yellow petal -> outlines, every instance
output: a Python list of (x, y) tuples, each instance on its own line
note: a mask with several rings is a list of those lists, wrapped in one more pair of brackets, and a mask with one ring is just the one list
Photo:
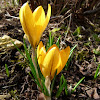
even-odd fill
[(61, 59), (60, 58), (61, 62), (61, 66), (58, 68), (57, 73), (58, 75), (64, 67), (67, 62), (67, 61), (69, 57), (70, 51), (70, 47), (69, 46), (64, 49), (60, 51), (60, 55)]
[(50, 19), (51, 13), (51, 7), (49, 3), (48, 5), (48, 9), (46, 18), (42, 28), (42, 33), (44, 31), (48, 24)]
[(20, 21), (22, 25), (22, 27), (24, 31), (28, 38), (30, 37), (28, 35), (29, 33), (27, 29), (26, 22), (25, 24), (24, 11), (25, 6), (26, 8), (27, 3), (23, 4), (23, 5), (20, 10), (19, 15)]
[(49, 3), (48, 5), (48, 10), (46, 18), (45, 17), (45, 13), (43, 8), (41, 7), (43, 6), (39, 6), (33, 13), (33, 16), (35, 20), (35, 29), (37, 30), (35, 30), (37, 34), (36, 35), (35, 37), (37, 40), (38, 42), (37, 43), (37, 45), (39, 41), (38, 40), (41, 40), (40, 39), (40, 38), (43, 32), (47, 26), (47, 25), (49, 22), (51, 14), (51, 7)]
[(43, 26), (45, 19), (45, 13), (43, 8), (41, 7), (43, 6), (39, 6), (34, 10), (33, 15), (33, 17), (35, 21), (35, 25), (42, 25)]
[(47, 54), (52, 48), (56, 47), (56, 48), (59, 52), (59, 48), (55, 45), (57, 44), (53, 44), (47, 51)]
[(29, 3), (26, 3), (21, 7), (19, 15), (22, 26), (24, 31), (28, 38), (28, 39), (32, 46), (34, 46), (33, 41), (33, 35), (34, 37), (33, 33), (35, 33), (34, 28), (34, 22), (33, 24), (34, 20), (33, 17), (32, 12), (28, 4)]
[(45, 13), (43, 8), (41, 7), (43, 6), (38, 6), (40, 7), (37, 7), (33, 13), (34, 23), (35, 24), (34, 28), (36, 33), (35, 34), (36, 43), (37, 45), (43, 32), (43, 25), (45, 21)]
[(43, 47), (43, 44), (41, 40), (37, 48), (37, 59), (39, 56), (40, 49)]
[(46, 54), (46, 51), (44, 46), (43, 45), (42, 41), (41, 41), (38, 46), (37, 51), (37, 57), (40, 68), (40, 69), (42, 73), (42, 65), (44, 58)]
[(50, 50), (49, 51), (46, 55), (43, 62), (42, 67), (42, 74), (45, 76), (43, 77), (49, 76), (52, 80), (55, 74), (56, 68), (58, 65), (59, 67), (59, 57), (60, 55), (58, 49), (55, 47), (54, 47)]

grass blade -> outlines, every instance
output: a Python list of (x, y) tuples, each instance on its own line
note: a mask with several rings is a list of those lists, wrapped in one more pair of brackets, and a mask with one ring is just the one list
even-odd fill
[(65, 66), (66, 66), (65, 70), (67, 70), (70, 63), (73, 57), (74, 56), (71, 57), (72, 54), (77, 45), (76, 44), (73, 48), (72, 46), (70, 53), (69, 58)]
[(51, 87), (51, 96), (52, 94), (52, 93), (55, 81), (57, 75), (57, 71), (56, 69), (55, 75), (52, 82)]
[[(94, 79), (97, 79), (98, 74), (100, 66), (100, 64), (99, 64), (96, 70), (96, 72), (94, 76)], [(100, 73), (99, 72), (99, 74), (100, 74)]]
[(59, 87), (62, 85), (63, 81), (63, 76), (64, 78), (63, 73), (60, 79), (60, 82)]
[(65, 84), (65, 94), (68, 95), (68, 91), (67, 82)]
[(72, 46), (69, 57), (70, 58), (74, 50), (77, 46), (76, 44), (73, 48)]
[(36, 80), (35, 79), (36, 84), (41, 88), (42, 92), (43, 90), (36, 75), (36, 71), (33, 64), (32, 59), (31, 60), (30, 55), (27, 49), (26, 42), (25, 44), (25, 39), (23, 39), (24, 41), (24, 47), (26, 55), (29, 61), (30, 68), (33, 75)]
[(100, 71), (97, 75), (98, 77), (100, 75)]
[(6, 63), (5, 66), (7, 77), (9, 77), (10, 73), (9, 75), (9, 71)]
[(51, 35), (51, 31), (49, 34), (49, 40), (46, 46), (46, 50), (47, 52), (48, 48), (52, 46), (54, 41), (54, 36)]
[(86, 77), (82, 77), (84, 78), (81, 78), (79, 82), (76, 84), (71, 92), (73, 93), (79, 85), (84, 79)]
[(57, 40), (56, 44), (58, 47), (59, 49), (59, 46), (60, 42), (59, 44), (61, 36), (59, 36), (59, 38)]
[(61, 86), (60, 88), (59, 86), (59, 88), (56, 95), (57, 99), (59, 97), (65, 85), (65, 81)]
[(62, 75), (60, 79), (59, 89), (58, 90), (56, 95), (57, 99), (60, 95), (62, 91), (66, 84), (67, 84), (65, 79), (63, 75)]
[(48, 91), (43, 80), (41, 80), (42, 85), (44, 90), (44, 94), (47, 96), (50, 96)]
[(50, 48), (53, 44), (54, 38), (51, 34), (51, 31), (49, 34), (49, 46)]
[(65, 66), (65, 70), (67, 70), (71, 61), (72, 61), (73, 56), (69, 58)]

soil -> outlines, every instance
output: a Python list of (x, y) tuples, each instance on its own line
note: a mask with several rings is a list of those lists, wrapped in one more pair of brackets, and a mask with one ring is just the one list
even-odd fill
[[(55, 32), (51, 32), (54, 37), (54, 43), (56, 42), (58, 37), (61, 35), (60, 42), (60, 49), (65, 48), (68, 44), (71, 48), (74, 47), (77, 43), (77, 47), (74, 50), (73, 54), (72, 54), (70, 63), (67, 70), (66, 66), (58, 76), (57, 74), (55, 85), (53, 92), (52, 100), (100, 100), (100, 74), (94, 81), (94, 76), (97, 68), (100, 63), (100, 18), (99, 17), (100, 13), (94, 16), (96, 17), (92, 16), (88, 17), (88, 16), (83, 20), (77, 18), (71, 18), (72, 20), (70, 24), (70, 30), (68, 30), (68, 25), (70, 18), (63, 20), (66, 16), (62, 15), (59, 17), (60, 16), (52, 16), (47, 28), (46, 29), (43, 34), (41, 39), (45, 45), (48, 41), (49, 31), (55, 28), (61, 28), (61, 29)], [(35, 83), (28, 73), (30, 70), (24, 59), (21, 55), (17, 49), (9, 50), (11, 49), (1, 52), (0, 50), (0, 97), (2, 97), (1, 95), (6, 95), (5, 100), (37, 100), (37, 95), (41, 92), (39, 92)], [(4, 4), (2, 2), (1, 6), (2, 4), (0, 11), (0, 37), (4, 35), (5, 34), (13, 38), (23, 42), (23, 38), (24, 34), (19, 18), (19, 10), (21, 6), (17, 6), (13, 7), (9, 6), (5, 7), (3, 6)], [(75, 92), (69, 95), (66, 95), (64, 89), (59, 98), (56, 98), (55, 95), (59, 85), (60, 77), (63, 74), (67, 82), (69, 88), (73, 88), (78, 81), (82, 78), (85, 77), (85, 78), (78, 87)], [(7, 64), (9, 71), (10, 75), (8, 78), (7, 76), (5, 68), (5, 64)], [(76, 27), (80, 27), (80, 31), (79, 35), (75, 30), (78, 28)], [(24, 50), (23, 46), (19, 49), (24, 53)], [(88, 20), (92, 22), (93, 24), (92, 26), (88, 21)], [(66, 35), (66, 31), (67, 29), (68, 33)], [(99, 53), (96, 53), (96, 51), (99, 51)], [(4, 99), (0, 98), (0, 100)]]

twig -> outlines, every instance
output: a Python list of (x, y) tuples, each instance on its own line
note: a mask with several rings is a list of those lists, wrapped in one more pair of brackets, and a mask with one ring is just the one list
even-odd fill
[(19, 17), (11, 16), (8, 11), (7, 14), (5, 14), (6, 17), (11, 18), (18, 19), (19, 21)]
[(83, 15), (85, 15), (96, 14), (98, 12), (100, 12), (100, 7), (98, 8), (97, 8), (93, 10), (89, 10), (84, 12)]

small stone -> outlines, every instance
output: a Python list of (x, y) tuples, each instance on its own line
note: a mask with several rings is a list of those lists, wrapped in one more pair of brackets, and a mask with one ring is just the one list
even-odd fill
[[(16, 39), (12, 39), (11, 37), (7, 35), (2, 35), (4, 36), (0, 37), (0, 51), (4, 51), (12, 49), (13, 49), (17, 48), (13, 45), (15, 44), (19, 49), (23, 44), (22, 42)], [(12, 43), (13, 40), (14, 44)]]

